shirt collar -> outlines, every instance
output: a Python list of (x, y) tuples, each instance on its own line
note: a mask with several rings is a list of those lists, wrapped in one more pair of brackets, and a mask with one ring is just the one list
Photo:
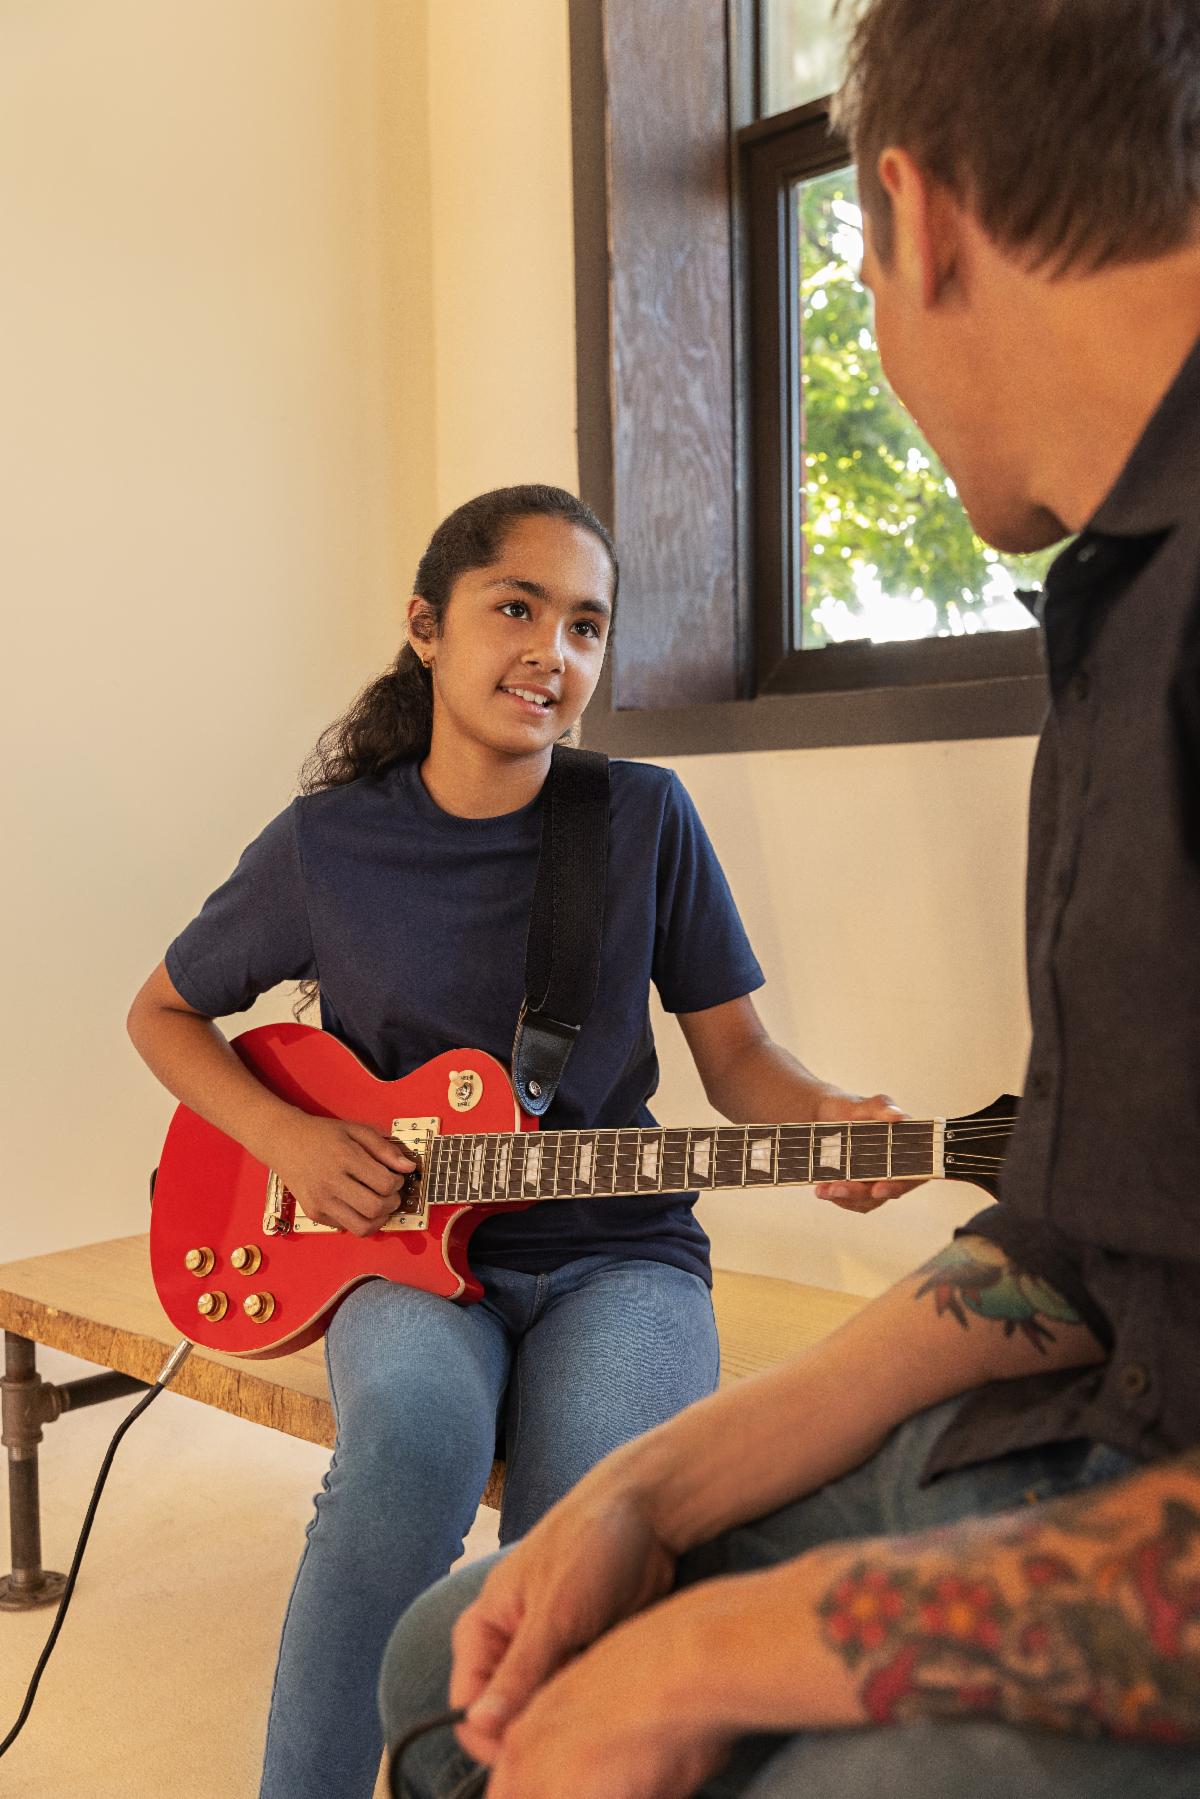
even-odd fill
[(1166, 531), (1195, 505), (1195, 469), (1200, 456), (1200, 340), (1193, 347), (1149, 421), (1115, 483), (1087, 525), (1086, 532), (1109, 536), (1142, 536)]

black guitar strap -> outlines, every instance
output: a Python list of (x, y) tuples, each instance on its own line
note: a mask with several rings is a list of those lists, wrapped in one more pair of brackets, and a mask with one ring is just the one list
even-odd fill
[(582, 1025), (593, 1004), (598, 986), (605, 896), (609, 821), (609, 767), (605, 754), (556, 745), (545, 787), (539, 859), (526, 950), (525, 995), (516, 1029), (512, 1057), (513, 1085), (521, 1107), (540, 1118), (550, 1105)]

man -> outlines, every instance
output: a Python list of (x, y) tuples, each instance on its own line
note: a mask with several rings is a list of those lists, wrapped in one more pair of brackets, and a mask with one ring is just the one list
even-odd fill
[(490, 1765), (489, 1799), (660, 1799), (888, 1794), (1158, 1799), (1200, 1792), (1200, 740), (1200, 22), (1194, 0), (1024, 0), (967, 8), (958, 0), (864, 0), (840, 105), (858, 163), (878, 339), (887, 375), (941, 455), (980, 534), (1005, 551), (1029, 551), (1078, 532), (1049, 577), (1043, 611), (1051, 701), (1031, 798), (1028, 945), (1033, 1041), (1026, 1095), (998, 1206), (979, 1214), (949, 1249), (803, 1358), (706, 1401), (605, 1461), (511, 1553), (435, 1588), (399, 1626), (381, 1689), (391, 1741), (446, 1703), (449, 1627), (455, 1624), (448, 1699), (467, 1719), (416, 1743), (404, 1761), (406, 1792), (446, 1799), (475, 1759)]

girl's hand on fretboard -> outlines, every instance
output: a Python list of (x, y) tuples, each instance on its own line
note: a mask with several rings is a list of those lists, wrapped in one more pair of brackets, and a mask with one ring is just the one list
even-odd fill
[[(918, 1181), (879, 1180), (872, 1182), (825, 1182), (816, 1184), (814, 1191), (817, 1197), (858, 1213), (868, 1213), (922, 1183)], [(879, 1094), (865, 1098), (834, 1091), (818, 1108), (817, 1122), (832, 1122), (837, 1120), (896, 1122), (909, 1117), (887, 1095)]]

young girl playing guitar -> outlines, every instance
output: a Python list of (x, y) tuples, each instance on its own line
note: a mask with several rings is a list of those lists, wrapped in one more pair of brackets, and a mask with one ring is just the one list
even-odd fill
[[(541, 796), (554, 744), (579, 721), (600, 674), (619, 578), (608, 532), (581, 502), (556, 488), (529, 486), (491, 492), (460, 507), (436, 531), (417, 573), (406, 642), (394, 664), (319, 741), (298, 799), (263, 830), (147, 981), (130, 1011), (130, 1034), (150, 1068), (177, 1097), (276, 1171), (310, 1219), (364, 1236), (383, 1224), (413, 1163), (390, 1137), (365, 1125), (312, 1116), (279, 1100), (242, 1065), (214, 1024), (285, 980), (317, 983), (323, 1024), (381, 1078), (394, 1079), (449, 1048), (471, 1044), (506, 1062), (523, 993), (526, 933), (539, 849)], [(507, 1460), (500, 1539), (514, 1540), (606, 1453), (712, 1390), (719, 1371), (706, 1238), (685, 1195), (555, 1201), (487, 1220), (471, 1240), (483, 1301), (466, 1307), (383, 1279), (360, 1284), (337, 1309), (325, 1340), (338, 1435), (286, 1614), (268, 1730), (261, 1799), (370, 1799), (382, 1749), (374, 1693), (382, 1652), (399, 1613), (458, 1557), (500, 1440)], [(653, 1123), (646, 1104), (658, 1081), (647, 999), (651, 982), (679, 1021), (711, 1102), (735, 1122), (898, 1116), (885, 1099), (857, 1100), (815, 1078), (765, 1035), (748, 994), (763, 981), (711, 846), (678, 779), (655, 767), (617, 761), (611, 768), (610, 846), (599, 991), (544, 1123), (558, 1129)], [(823, 1195), (864, 1211), (902, 1189), (892, 1182), (826, 1187)]]

